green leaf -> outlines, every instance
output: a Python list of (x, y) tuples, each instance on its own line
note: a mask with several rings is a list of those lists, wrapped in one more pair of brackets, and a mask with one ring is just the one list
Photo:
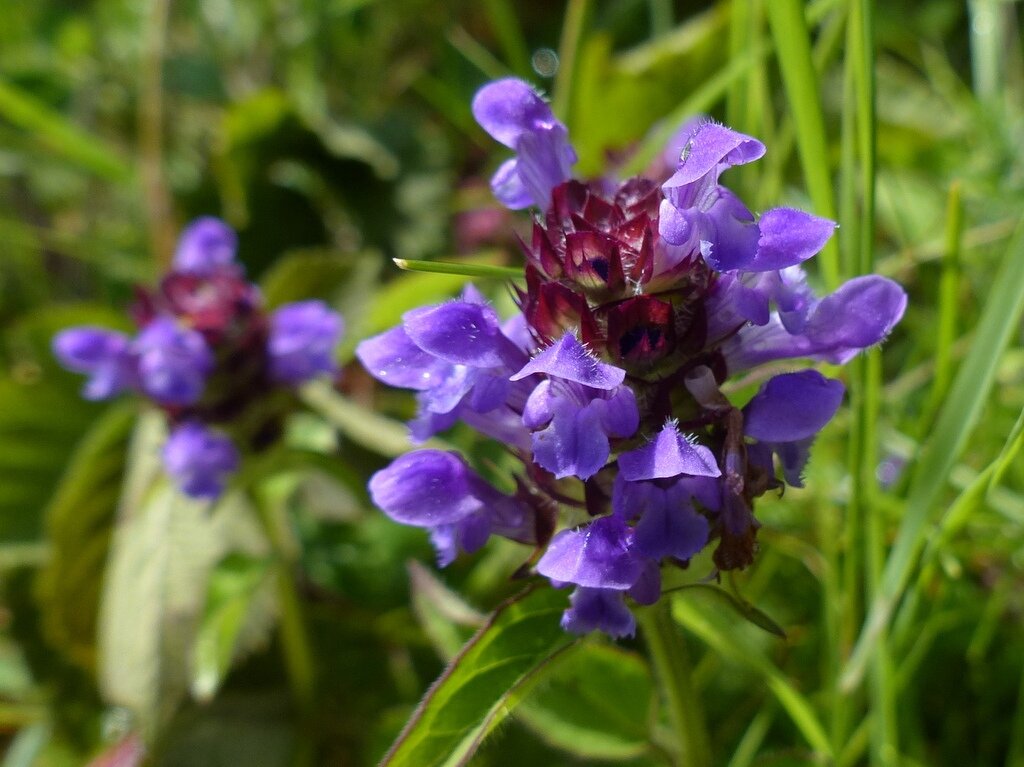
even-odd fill
[(441, 582), (435, 574), (414, 559), (408, 563), (412, 607), (424, 631), (439, 654), (447, 662), (457, 655), (472, 631), (479, 628), (485, 621), (485, 616), (471, 607), (458, 595)]
[(427, 767), (465, 764), (489, 732), (513, 710), (531, 684), (536, 683), (546, 663), (575, 641), (559, 626), (559, 616), (568, 603), (563, 592), (544, 586), (530, 590), (499, 607), (488, 622), (468, 643), (431, 688), (381, 763), (393, 767)]
[[(253, 608), (270, 568), (271, 560), (232, 552), (218, 564), (210, 575), (205, 606), (193, 649), (191, 691), (193, 696), (200, 701), (207, 701), (214, 696), (225, 678), (232, 664), (253, 647), (254, 641), (243, 644), (241, 640), (248, 617), (254, 612)], [(262, 620), (262, 626), (269, 629), (269, 622)], [(262, 631), (262, 638), (266, 639), (266, 632)]]
[[(830, 218), (835, 219), (835, 202), (829, 170), (830, 166), (824, 117), (818, 77), (811, 50), (810, 33), (805, 4), (797, 0), (774, 0), (765, 5), (773, 36), (784, 85), (796, 128), (798, 150), (815, 213)], [(838, 251), (834, 237), (819, 255), (818, 260), (827, 286), (831, 289), (839, 284)]]
[(546, 742), (582, 758), (614, 760), (632, 759), (649, 751), (649, 719), (655, 703), (653, 680), (646, 662), (640, 655), (611, 645), (586, 642), (561, 656), (545, 676), (544, 684), (528, 695), (516, 715)]
[(352, 271), (354, 262), (360, 257), (328, 251), (311, 250), (287, 253), (273, 263), (260, 280), (260, 286), (268, 306), (273, 308), (287, 302), (316, 298), (331, 300)]
[(76, 449), (45, 514), (50, 555), (39, 574), (37, 585), (37, 598), (43, 607), (43, 629), (49, 641), (82, 668), (92, 672), (95, 666), (97, 613), (109, 545), (118, 505), (119, 490), (137, 410), (133, 404), (121, 404), (111, 408), (96, 423)]
[[(340, 430), (342, 434), (353, 442), (384, 456), (395, 457), (412, 449), (408, 429), (404, 424), (376, 414), (335, 392), (328, 384), (312, 383), (302, 388), (300, 396), (307, 405)], [(445, 443), (437, 438), (432, 438), (421, 446), (441, 449), (450, 449)]]
[(100, 610), (98, 672), (100, 688), (107, 702), (129, 708), (146, 740), (152, 740), (173, 713), (189, 686), (191, 652), (202, 615), (211, 570), (229, 552), (243, 552), (259, 558), (267, 553), (268, 545), (254, 512), (241, 494), (227, 494), (214, 505), (186, 498), (160, 478), (151, 462), (156, 450), (151, 447), (162, 439), (158, 413), (140, 423), (142, 437), (134, 447), (125, 484), (119, 522), (112, 543)]

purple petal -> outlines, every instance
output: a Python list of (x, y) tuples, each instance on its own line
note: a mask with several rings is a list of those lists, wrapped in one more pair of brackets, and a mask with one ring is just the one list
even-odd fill
[(657, 562), (653, 560), (647, 560), (643, 564), (638, 581), (625, 593), (640, 604), (645, 605), (653, 604), (659, 600), (661, 592), (661, 575), (660, 568)]
[(569, 476), (575, 476), (584, 480), (597, 473), (606, 463), (610, 454), (608, 439), (602, 427), (600, 413), (596, 408), (589, 406), (580, 407), (571, 401), (559, 400), (550, 424), (545, 430), (534, 432), (532, 442), (534, 461), (560, 479)]
[(403, 327), (397, 327), (363, 341), (356, 347), (356, 355), (369, 373), (380, 381), (393, 386), (421, 391), (437, 386), (449, 375), (451, 365), (424, 351), (411, 340)]
[(798, 210), (786, 208), (776, 208), (763, 213), (758, 222), (759, 237), (756, 255), (752, 261), (742, 268), (748, 271), (762, 272), (778, 270), (801, 263), (819, 252), (831, 237), (836, 227), (835, 222)]
[(708, 521), (695, 511), (683, 495), (676, 493), (669, 494), (662, 492), (659, 502), (653, 503), (645, 509), (635, 529), (635, 549), (639, 554), (657, 559), (664, 556), (670, 556), (686, 561), (701, 550), (707, 542), (709, 529)]
[(447, 362), (481, 368), (491, 368), (502, 367), (511, 361), (520, 362), (521, 352), (503, 335), (496, 313), (488, 306), (462, 301), (452, 301), (440, 305), (412, 310), (403, 316), (403, 326), (410, 339), (421, 349)]
[(695, 250), (698, 246), (703, 216), (701, 212), (694, 208), (677, 208), (666, 198), (660, 204), (658, 225), (660, 235), (667, 243), (677, 246), (684, 246)]
[(805, 334), (816, 348), (816, 352), (829, 361), (842, 364), (858, 351), (881, 342), (901, 318), (906, 307), (907, 297), (901, 286), (891, 280), (877, 275), (870, 275), (851, 279), (833, 293), (820, 301), (807, 322)]
[(609, 399), (594, 399), (589, 406), (598, 412), (604, 432), (610, 437), (623, 438), (631, 437), (636, 431), (639, 425), (639, 413), (634, 392), (627, 386), (621, 386)]
[(227, 436), (212, 431), (202, 424), (193, 421), (184, 423), (173, 430), (162, 451), (164, 468), (175, 484), (185, 494), (194, 498), (214, 499), (222, 493), (230, 475), (238, 469), (239, 456), (232, 442)]
[(179, 271), (203, 275), (209, 274), (224, 266), (231, 264), (234, 260), (237, 247), (237, 235), (229, 226), (219, 219), (212, 217), (201, 217), (190, 223), (181, 233), (173, 261), (175, 269)]
[(534, 199), (519, 173), (518, 166), (519, 162), (517, 158), (511, 158), (503, 163), (492, 176), (490, 183), (492, 192), (497, 200), (511, 210), (520, 210), (531, 207), (534, 203)]
[(814, 440), (813, 436), (803, 440), (771, 445), (780, 459), (783, 469), (784, 478), (788, 484), (794, 487), (803, 487), (802, 473), (810, 456), (810, 449)]
[(571, 332), (566, 332), (562, 338), (539, 353), (520, 370), (510, 377), (512, 381), (520, 380), (530, 375), (540, 373), (570, 381), (601, 390), (611, 390), (622, 384), (625, 378), (625, 370), (603, 363), (595, 356), (589, 353)]
[(559, 124), (547, 103), (524, 81), (512, 78), (507, 78), (487, 84), (478, 91), (472, 102), (472, 113), (478, 124), (495, 139), (509, 148), (515, 149), (517, 141), (524, 132), (547, 128)]
[(604, 589), (593, 589), (580, 587), (575, 590), (570, 598), (570, 607), (562, 614), (561, 627), (567, 632), (580, 635), (596, 630), (600, 630), (612, 637), (617, 638), (634, 635), (636, 627), (634, 616), (624, 602), (621, 592)]
[(161, 404), (174, 405), (189, 405), (198, 401), (204, 389), (206, 376), (213, 367), (214, 358), (202, 335), (196, 331), (179, 325), (170, 317), (158, 317), (143, 329), (135, 342), (139, 357), (139, 376), (143, 391)]
[(272, 314), (267, 349), (270, 360), (271, 375), (275, 380), (290, 384), (297, 384), (310, 380), (321, 373), (335, 373), (334, 350), (342, 334), (343, 324), (341, 317), (321, 301), (312, 300), (283, 305)]
[(763, 156), (766, 150), (764, 145), (756, 139), (737, 132), (717, 123), (709, 122), (703, 124), (694, 132), (681, 152), (680, 160), (676, 173), (665, 183), (666, 195), (673, 189), (697, 182), (703, 177), (718, 170), (720, 166), (732, 166), (744, 164), (754, 161)]
[(711, 511), (720, 511), (722, 504), (722, 479), (708, 477), (682, 477), (675, 481), (680, 486), (690, 495), (698, 501), (707, 509)]
[(630, 481), (647, 480), (672, 477), (682, 474), (695, 476), (718, 477), (721, 472), (711, 451), (702, 445), (690, 443), (678, 430), (674, 423), (668, 421), (654, 440), (641, 447), (623, 454), (619, 456), (619, 466), (623, 477)]
[(431, 412), (422, 400), (422, 394), (419, 398), (420, 409), (415, 418), (408, 423), (410, 434), (410, 441), (414, 444), (421, 444), (435, 435), (452, 427), (459, 421), (462, 414), (461, 408), (443, 412)]
[(734, 193), (723, 187), (718, 187), (718, 197), (707, 209), (704, 215), (707, 230), (701, 233), (701, 239), (710, 242), (710, 249), (701, 250), (706, 262), (716, 271), (732, 271), (746, 268), (756, 255), (759, 233), (752, 214)]
[(554, 415), (555, 406), (558, 398), (552, 393), (551, 380), (547, 379), (538, 384), (531, 393), (524, 408), (522, 417), (523, 423), (526, 427), (532, 430), (540, 429), (550, 422)]
[(550, 205), (552, 190), (571, 178), (571, 166), (576, 160), (575, 152), (569, 144), (566, 129), (559, 123), (550, 128), (524, 133), (519, 137), (516, 147), (517, 153), (516, 172), (536, 205), (544, 210)]
[(137, 365), (127, 336), (121, 333), (93, 327), (77, 327), (63, 330), (53, 338), (53, 352), (61, 365), (70, 370), (90, 375), (81, 393), (86, 399), (95, 400), (105, 399), (136, 386), (138, 382)]
[(812, 437), (831, 419), (841, 404), (844, 393), (844, 386), (840, 381), (826, 378), (813, 369), (800, 372), (778, 375), (766, 382), (744, 409), (744, 430), (747, 435), (766, 442), (791, 442)]
[(554, 580), (595, 588), (624, 590), (630, 588), (637, 580), (641, 571), (641, 561), (630, 549), (632, 531), (618, 516), (600, 517), (585, 527), (562, 531), (553, 538), (537, 565), (537, 572)]
[(458, 522), (483, 507), (483, 502), (472, 494), (471, 481), (472, 471), (458, 455), (436, 450), (419, 450), (400, 456), (387, 467), (372, 476), (368, 486), (373, 502), (396, 522), (421, 527), (434, 527)]

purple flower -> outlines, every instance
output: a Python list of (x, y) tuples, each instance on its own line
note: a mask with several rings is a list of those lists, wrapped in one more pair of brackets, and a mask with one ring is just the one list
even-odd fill
[(544, 210), (550, 205), (552, 189), (570, 178), (570, 167), (577, 160), (575, 152), (569, 143), (565, 126), (555, 118), (548, 104), (524, 81), (510, 78), (491, 83), (480, 89), (473, 100), (472, 109), (475, 120), (497, 141), (516, 151), (516, 158), (505, 161), (492, 178), (491, 185), (495, 196), (510, 209), (521, 209), (534, 205)]
[(629, 387), (623, 385), (626, 371), (601, 362), (587, 351), (572, 333), (566, 333), (559, 341), (540, 352), (510, 379), (517, 381), (539, 373), (548, 376), (532, 392), (523, 411), (523, 424), (533, 431), (532, 444), (535, 462), (559, 478), (571, 476), (587, 479), (602, 469), (610, 455), (610, 438), (632, 437), (640, 421), (635, 396)]
[(623, 592), (614, 590), (577, 587), (570, 596), (570, 607), (564, 611), (560, 624), (564, 630), (570, 633), (582, 635), (598, 629), (614, 638), (634, 636), (636, 628), (635, 618), (623, 599)]
[(479, 476), (457, 454), (435, 450), (419, 450), (400, 456), (387, 467), (372, 476), (369, 483), (371, 497), (376, 505), (397, 522), (429, 529), (438, 554), (439, 565), (445, 566), (453, 560), (459, 550), (472, 552), (480, 548), (493, 532), (525, 543), (535, 541), (533, 519), (527, 507), (516, 498), (502, 494)]
[[(801, 265), (826, 246), (836, 223), (795, 209), (774, 207), (757, 216), (719, 180), (728, 168), (758, 160), (766, 151), (761, 141), (705, 120), (693, 121), (671, 141), (667, 155), (653, 164), (657, 178), (596, 178), (584, 183), (568, 176), (575, 157), (564, 127), (527, 83), (504, 79), (482, 89), (473, 101), (473, 114), (485, 130), (516, 153), (491, 180), (495, 193), (509, 208), (538, 207), (529, 237), (522, 240), (525, 286), (514, 288), (519, 313), (503, 325), (478, 294), (469, 290), (460, 301), (407, 312), (400, 327), (362, 343), (357, 354), (377, 380), (416, 391), (420, 409), (412, 433), (420, 440), (459, 421), (502, 442), (521, 463), (513, 508), (533, 510), (533, 538), (542, 549), (535, 569), (556, 587), (575, 586), (561, 626), (576, 634), (598, 629), (616, 637), (636, 631), (629, 600), (648, 605), (660, 598), (660, 567), (684, 566), (709, 545), (718, 570), (747, 568), (757, 552), (756, 499), (784, 484), (799, 485), (813, 440), (842, 403), (843, 385), (812, 370), (776, 375), (741, 409), (730, 401), (727, 378), (764, 362), (799, 357), (841, 364), (863, 349), (881, 342), (904, 314), (906, 295), (897, 284), (878, 276), (858, 277), (820, 300), (809, 285)], [(374, 499), (396, 520), (428, 528), (443, 562), (481, 545), (492, 531), (513, 538), (522, 531), (513, 513), (502, 531), (493, 516), (507, 505), (456, 457), (435, 451), (400, 459), (373, 480)], [(589, 513), (590, 523), (546, 536), (565, 525), (562, 507)], [(646, 443), (637, 434), (658, 429)]]
[(143, 329), (135, 341), (135, 347), (139, 357), (139, 375), (143, 391), (161, 404), (182, 406), (194, 404), (202, 395), (207, 374), (213, 369), (214, 358), (202, 335), (196, 331), (181, 326), (170, 317), (158, 317)]
[[(743, 409), (745, 434), (763, 443), (766, 449), (779, 456), (787, 483), (794, 486), (802, 486), (801, 475), (809, 455), (810, 446), (815, 436), (836, 413), (842, 401), (845, 390), (841, 381), (826, 378), (813, 369), (800, 372), (778, 375), (767, 381)], [(771, 457), (762, 453), (759, 458), (771, 475)]]
[(72, 371), (87, 374), (89, 378), (82, 391), (84, 398), (92, 400), (106, 399), (138, 386), (137, 361), (132, 352), (130, 340), (125, 334), (94, 327), (74, 327), (60, 332), (53, 338), (53, 351), (61, 365)]
[(824, 299), (816, 300), (803, 281), (801, 272), (787, 270), (776, 274), (768, 291), (780, 308), (761, 326), (743, 327), (721, 346), (729, 371), (737, 373), (768, 361), (804, 356), (842, 365), (864, 349), (882, 342), (901, 318), (906, 307), (907, 296), (901, 287), (889, 279), (875, 275), (859, 277), (845, 283)]
[(581, 634), (598, 628), (612, 636), (633, 635), (636, 624), (622, 597), (628, 595), (644, 605), (656, 602), (660, 594), (660, 574), (655, 563), (643, 556), (634, 545), (634, 530), (618, 515), (596, 519), (585, 527), (561, 531), (553, 538), (537, 566), (537, 572), (549, 578), (557, 585), (574, 584), (578, 587), (572, 595), (570, 608), (563, 614), (562, 625), (565, 630)]
[(510, 374), (521, 367), (527, 359), (526, 353), (507, 335), (496, 314), (472, 289), (463, 299), (407, 312), (401, 326), (361, 342), (355, 352), (369, 373), (382, 382), (418, 392), (419, 414), (411, 425), (413, 437), (420, 442), (450, 426), (461, 417), (483, 432), (511, 444), (528, 444), (527, 434), (510, 404), (521, 406), (529, 392), (529, 384), (514, 385), (509, 382)]
[(289, 384), (298, 384), (309, 380), (322, 373), (334, 373), (336, 369), (333, 353), (343, 330), (343, 319), (322, 301), (311, 300), (284, 305), (276, 310), (271, 317), (269, 338), (267, 346), (271, 375), (275, 380)]
[(196, 421), (188, 421), (176, 427), (170, 435), (163, 449), (163, 462), (165, 470), (182, 492), (191, 497), (201, 499), (215, 499), (222, 493), (230, 475), (238, 469), (239, 456), (231, 440), (226, 436), (216, 432)]
[(206, 216), (195, 219), (182, 232), (179, 239), (173, 263), (177, 271), (200, 275), (209, 275), (221, 268), (233, 264), (237, 248), (237, 235), (230, 227), (218, 218)]
[(722, 473), (711, 451), (704, 446), (691, 442), (680, 434), (675, 424), (669, 421), (654, 440), (639, 448), (619, 455), (620, 472), (614, 485), (612, 502), (614, 513), (627, 521), (639, 518), (635, 531), (635, 547), (638, 554), (655, 559), (667, 556), (683, 561), (688, 560), (702, 549), (709, 539), (709, 525), (707, 519), (695, 510), (692, 500), (695, 494), (699, 500), (707, 499), (706, 481), (720, 477)]
[(682, 150), (676, 172), (662, 187), (665, 197), (660, 209), (659, 230), (666, 242), (701, 254), (712, 268), (724, 272), (739, 270), (755, 272), (776, 270), (797, 264), (819, 252), (836, 228), (834, 222), (793, 209), (783, 208), (766, 211), (756, 223), (753, 215), (731, 191), (718, 183), (720, 173), (730, 167), (755, 161), (765, 154), (765, 146), (757, 140), (712, 122), (706, 122), (696, 128)]

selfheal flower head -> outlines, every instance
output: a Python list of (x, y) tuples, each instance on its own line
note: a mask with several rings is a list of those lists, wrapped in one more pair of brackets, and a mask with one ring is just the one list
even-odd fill
[(164, 446), (162, 454), (165, 471), (184, 494), (197, 499), (215, 499), (221, 495), (231, 474), (237, 470), (240, 456), (230, 438), (207, 427), (196, 421), (187, 421), (174, 428)]
[[(504, 325), (479, 296), (406, 313), (401, 326), (361, 344), (357, 354), (377, 380), (417, 391), (420, 410), (413, 432), (422, 437), (461, 422), (501, 441), (523, 468), (516, 473), (519, 500), (532, 514), (535, 570), (558, 587), (575, 587), (561, 625), (568, 631), (632, 635), (636, 626), (629, 605), (653, 603), (660, 596), (662, 567), (689, 566), (707, 548), (718, 571), (751, 565), (757, 550), (756, 500), (770, 490), (799, 484), (813, 439), (842, 403), (843, 384), (806, 369), (775, 376), (741, 409), (729, 399), (728, 377), (771, 360), (801, 358), (839, 363), (883, 340), (902, 316), (907, 296), (894, 282), (878, 276), (857, 277), (822, 299), (816, 295), (801, 265), (825, 247), (837, 225), (828, 219), (783, 206), (756, 213), (721, 181), (729, 168), (758, 160), (767, 149), (759, 140), (706, 120), (694, 121), (669, 158), (674, 168), (660, 179), (607, 177), (584, 182), (568, 177), (572, 156), (565, 130), (530, 86), (517, 80), (503, 80), (481, 89), (473, 103), (474, 116), (491, 135), (517, 153), (492, 180), (495, 194), (507, 207), (538, 207), (530, 235), (522, 240), (525, 285), (515, 286), (519, 313)], [(375, 479), (375, 500), (392, 518), (428, 528), (446, 563), (458, 549), (471, 550), (498, 528), (483, 513), (497, 503), (470, 486), (460, 458), (425, 457), (414, 479), (411, 458)]]
[(138, 385), (137, 360), (131, 349), (130, 339), (125, 334), (94, 327), (77, 327), (63, 330), (55, 336), (53, 342), (53, 351), (59, 362), (66, 368), (74, 372), (83, 373), (90, 376), (81, 393), (86, 399), (95, 400), (107, 399)]
[(426, 449), (405, 454), (371, 477), (369, 488), (374, 503), (393, 519), (402, 523), (429, 529), (442, 566), (449, 564), (459, 551), (473, 552), (481, 547), (493, 532), (523, 542), (532, 542), (536, 539), (534, 517), (529, 508), (519, 499), (503, 494), (491, 486), (475, 472), (455, 453)]
[(322, 301), (312, 300), (284, 305), (275, 311), (271, 317), (267, 351), (270, 361), (270, 373), (275, 380), (289, 384), (303, 383), (320, 374), (329, 374), (337, 371), (333, 355), (343, 329), (342, 318)]
[(202, 335), (196, 331), (181, 326), (170, 317), (157, 317), (140, 334), (134, 343), (139, 357), (139, 374), (142, 390), (161, 404), (185, 406), (197, 402), (202, 395), (207, 375), (213, 367), (214, 358)]

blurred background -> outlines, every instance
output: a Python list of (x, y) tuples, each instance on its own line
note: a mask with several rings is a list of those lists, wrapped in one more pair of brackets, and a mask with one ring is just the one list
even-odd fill
[[(345, 364), (340, 401), (388, 414), (311, 413), (293, 426), (334, 468), (305, 469), (280, 487), (299, 590), (312, 630), (319, 690), (313, 712), (297, 717), (284, 673), (271, 600), (262, 600), (227, 543), (210, 555), (198, 580), (182, 563), (224, 531), (199, 515), (193, 528), (149, 530), (143, 544), (167, 568), (123, 591), (112, 579), (119, 501), (136, 407), (82, 402), (79, 378), (58, 369), (48, 349), (52, 333), (74, 323), (125, 327), (134, 284), (153, 283), (168, 264), (181, 226), (201, 213), (221, 216), (240, 232), (240, 258), (272, 303), (315, 296), (330, 300), (347, 318), (343, 363), (358, 340), (393, 325), (407, 308), (457, 293), (459, 276), (399, 273), (392, 258), (519, 263), (512, 235), (517, 218), (495, 205), (486, 182), (504, 153), (473, 122), (468, 104), (478, 86), (513, 73), (550, 93), (580, 155), (577, 174), (594, 175), (651, 149), (687, 117), (705, 112), (766, 141), (768, 156), (726, 178), (758, 210), (785, 203), (827, 214), (815, 189), (763, 0), (546, 2), (405, 0), (88, 0), (7, 1), (0, 22), (0, 740), (4, 766), (137, 765), (142, 737), (158, 765), (375, 764), (451, 651), (513, 586), (507, 580), (525, 553), (501, 542), (435, 576), (426, 535), (394, 524), (370, 507), (362, 486), (389, 454), (366, 430), (398, 441), (412, 401), (402, 393), (378, 391), (357, 365)], [(877, 112), (876, 270), (903, 282), (912, 298), (907, 316), (885, 348), (878, 471), (886, 541), (898, 535), (904, 512), (906, 466), (935, 425), (971, 342), (1024, 205), (1024, 76), (1020, 1), (893, 0), (875, 8)], [(1024, 362), (1018, 301), (1006, 352), (997, 356), (960, 456), (920, 532), (928, 553), (912, 579), (914, 602), (894, 638), (903, 765), (1024, 765), (1024, 460), (1009, 461), (982, 494), (976, 481), (998, 458), (1024, 404)], [(718, 765), (815, 764), (777, 687), (779, 678), (825, 709), (832, 694), (827, 648), (851, 643), (828, 635), (828, 512), (843, 506), (850, 486), (844, 454), (850, 419), (840, 418), (823, 436), (809, 470), (808, 489), (762, 505), (762, 550), (758, 563), (741, 577), (744, 594), (787, 630), (786, 641), (762, 633), (713, 601), (693, 600), (716, 624), (692, 643)], [(639, 663), (628, 707), (570, 678), (495, 735), (473, 764), (665, 763), (647, 736), (651, 681), (634, 642), (624, 642), (625, 663)], [(805, 6), (827, 143), (819, 160), (828, 185), (843, 160), (845, 121), (857, 119), (845, 73), (847, 2), (816, 0)], [(212, 587), (236, 596), (237, 620), (214, 684), (198, 678), (192, 647), (198, 632), (210, 637)], [(865, 764), (867, 731), (851, 727), (850, 748), (836, 763)], [(116, 660), (101, 648), (103, 630), (135, 638)], [(100, 618), (103, 610), (139, 618), (122, 624)], [(474, 451), (471, 435), (458, 432), (451, 442)]]

